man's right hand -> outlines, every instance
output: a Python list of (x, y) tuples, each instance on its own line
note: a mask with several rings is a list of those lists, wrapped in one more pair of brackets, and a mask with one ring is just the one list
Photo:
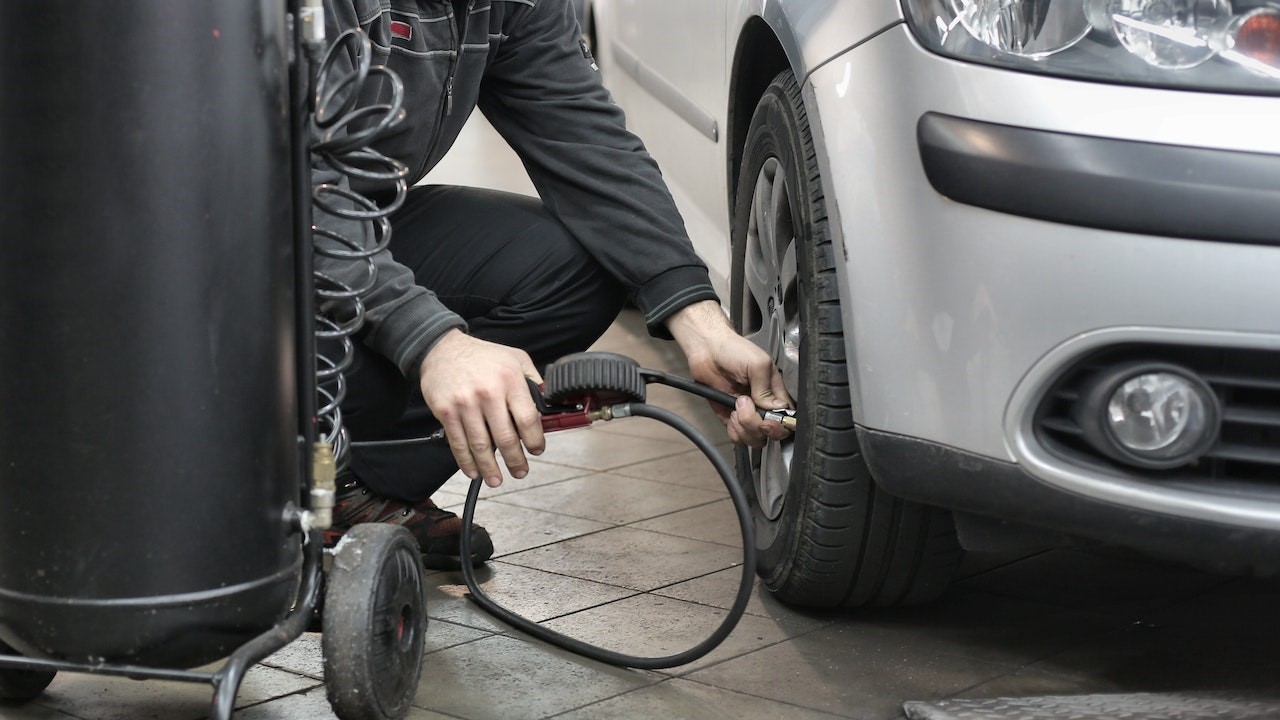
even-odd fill
[(502, 483), (502, 474), (494, 454), (498, 450), (513, 477), (523, 478), (530, 469), (523, 450), (539, 456), (545, 447), (540, 414), (531, 396), (526, 378), (543, 382), (529, 355), (521, 350), (477, 339), (453, 328), (440, 338), (424, 358), (419, 371), (420, 389), (426, 405), (442, 425), (459, 468), (470, 478), (483, 477), (487, 485), (495, 487)]

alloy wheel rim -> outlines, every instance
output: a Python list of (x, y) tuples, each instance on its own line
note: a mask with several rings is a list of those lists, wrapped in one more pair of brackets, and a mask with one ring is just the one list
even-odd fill
[[(746, 235), (742, 290), (739, 298), (744, 336), (767, 352), (781, 372), (787, 389), (793, 398), (798, 396), (800, 361), (800, 326), (796, 223), (792, 214), (785, 169), (776, 157), (769, 157), (763, 164), (755, 182)], [(784, 441), (769, 440), (752, 458), (758, 462), (753, 473), (758, 504), (763, 515), (772, 522), (780, 517), (790, 484), (795, 442), (792, 438)]]

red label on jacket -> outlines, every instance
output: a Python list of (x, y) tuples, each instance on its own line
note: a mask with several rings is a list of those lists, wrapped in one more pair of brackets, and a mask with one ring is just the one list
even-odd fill
[(399, 38), (407, 41), (412, 40), (412, 26), (405, 22), (399, 21), (390, 21), (390, 32), (393, 38)]

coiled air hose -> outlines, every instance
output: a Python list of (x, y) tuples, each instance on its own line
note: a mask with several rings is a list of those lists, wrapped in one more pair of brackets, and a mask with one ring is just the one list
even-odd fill
[[(402, 205), (407, 194), (409, 170), (402, 162), (371, 149), (370, 144), (385, 135), (405, 117), (403, 84), (398, 75), (384, 66), (373, 66), (370, 40), (361, 30), (353, 29), (342, 32), (315, 66), (311, 148), (314, 161), (341, 174), (349, 181), (395, 186), (395, 197), (383, 207), (347, 185), (322, 182), (311, 189), (314, 211), (340, 220), (323, 228), (318, 222), (312, 229), (316, 237), (315, 255), (331, 259), (364, 264), (364, 276), (355, 280), (339, 278), (316, 269), (314, 279), (317, 311), (315, 318), (317, 391), (324, 405), (316, 410), (319, 439), (332, 447), (335, 465), (339, 472), (346, 466), (351, 441), (339, 408), (348, 391), (344, 372), (350, 367), (355, 353), (352, 337), (364, 324), (365, 310), (362, 298), (377, 282), (373, 257), (386, 248), (391, 236), (390, 215)], [(381, 75), (390, 93), (387, 102), (360, 105), (362, 93), (371, 75)], [(333, 228), (347, 220), (362, 230), (357, 238)], [(338, 70), (339, 59), (353, 61), (351, 71)], [(366, 247), (363, 229), (375, 240)]]

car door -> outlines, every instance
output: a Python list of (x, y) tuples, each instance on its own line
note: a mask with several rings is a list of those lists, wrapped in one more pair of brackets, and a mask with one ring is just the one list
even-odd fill
[(599, 7), (600, 30), (610, 36), (601, 42), (606, 48), (606, 81), (627, 114), (629, 128), (642, 138), (661, 167), (700, 254), (708, 262), (718, 286), (728, 273), (727, 209), (723, 139), (727, 100), (726, 63), (726, 24), (728, 0), (610, 0)]

